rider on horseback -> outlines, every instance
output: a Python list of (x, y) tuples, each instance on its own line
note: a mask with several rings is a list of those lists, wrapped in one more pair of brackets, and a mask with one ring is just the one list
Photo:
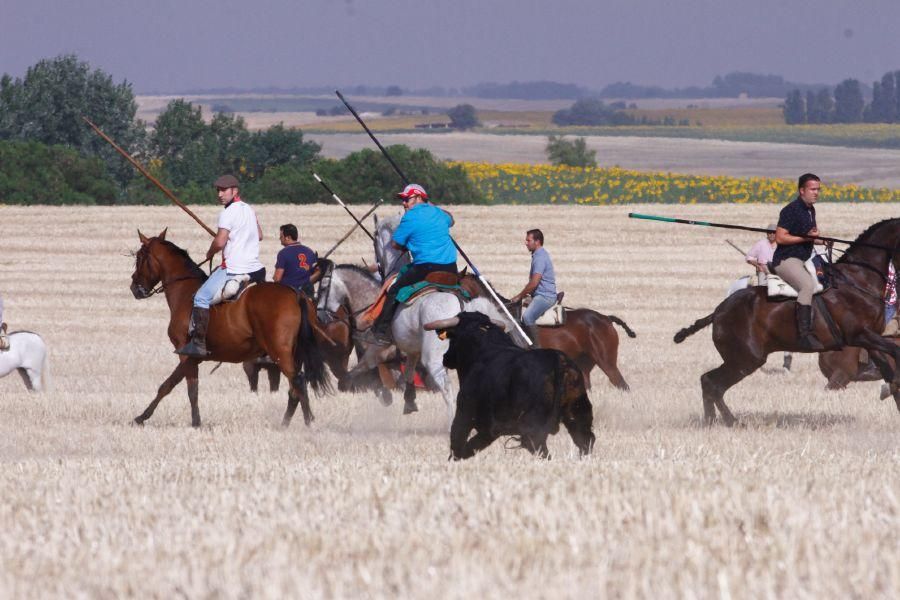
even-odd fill
[(387, 291), (384, 307), (371, 328), (363, 337), (364, 340), (388, 346), (391, 342), (390, 329), (392, 320), (398, 304), (396, 297), (399, 289), (424, 280), (429, 273), (436, 272), (458, 273), (456, 264), (457, 252), (449, 231), (455, 221), (450, 213), (430, 203), (426, 192), (422, 186), (417, 184), (409, 184), (397, 196), (401, 199), (406, 212), (393, 234), (391, 243), (394, 248), (399, 249), (407, 248), (412, 256), (412, 263), (402, 271)]
[(820, 350), (824, 347), (813, 332), (812, 317), (812, 298), (816, 283), (810, 276), (804, 264), (811, 256), (814, 244), (821, 244), (825, 242), (814, 239), (820, 235), (817, 228), (814, 203), (818, 200), (820, 189), (820, 178), (812, 173), (806, 173), (798, 179), (798, 197), (781, 210), (776, 230), (775, 239), (778, 245), (773, 256), (772, 263), (775, 273), (798, 291), (796, 318), (799, 340), (802, 346), (809, 350)]
[(517, 303), (528, 295), (532, 295), (532, 300), (522, 315), (522, 321), (527, 330), (535, 348), (539, 347), (538, 342), (538, 332), (536, 321), (550, 308), (557, 302), (557, 296), (554, 267), (549, 254), (543, 246), (544, 236), (540, 229), (533, 229), (526, 232), (525, 245), (532, 255), (529, 281), (519, 294), (510, 299), (510, 303)]
[(0, 351), (4, 351), (9, 349), (9, 338), (7, 334), (7, 324), (3, 320), (3, 303), (2, 296), (0, 296)]
[(223, 251), (223, 263), (217, 270), (213, 271), (194, 296), (190, 330), (191, 340), (176, 353), (197, 358), (204, 358), (209, 355), (206, 346), (206, 337), (210, 314), (210, 306), (217, 293), (225, 286), (229, 275), (249, 275), (251, 281), (260, 282), (265, 281), (265, 268), (259, 260), (259, 242), (264, 238), (255, 211), (239, 197), (239, 181), (232, 175), (223, 175), (214, 182), (219, 202), (224, 208), (218, 219), (218, 230), (206, 254), (206, 259), (211, 260), (219, 251)]

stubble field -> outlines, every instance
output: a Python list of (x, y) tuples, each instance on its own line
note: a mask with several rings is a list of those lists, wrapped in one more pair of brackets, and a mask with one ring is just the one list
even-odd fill
[[(455, 207), (457, 240), (503, 293), (514, 294), (527, 278), (528, 256), (522, 243), (526, 228), (542, 227), (569, 305), (586, 306), (623, 318), (639, 335), (635, 340), (621, 336), (619, 364), (633, 391), (617, 392), (595, 371), (592, 390), (597, 444), (590, 459), (580, 460), (565, 433), (551, 438), (552, 461), (541, 461), (497, 443), (468, 462), (449, 463), (445, 410), (438, 394), (420, 395), (420, 413), (403, 417), (399, 400), (385, 409), (370, 395), (337, 395), (312, 400), (317, 421), (308, 429), (299, 417), (287, 431), (279, 426), (287, 395), (249, 392), (239, 365), (201, 366), (200, 403), (203, 427), (192, 431), (185, 389), (179, 386), (142, 429), (130, 425), (176, 362), (165, 333), (168, 311), (161, 296), (137, 302), (128, 291), (138, 228), (150, 236), (169, 226), (167, 238), (201, 258), (210, 238), (177, 209), (164, 207), (92, 208), (0, 207), (0, 288), (11, 327), (41, 332), (50, 347), (54, 388), (44, 395), (28, 395), (15, 374), (0, 380), (0, 597), (509, 597), (896, 597), (900, 591), (900, 416), (892, 402), (877, 401), (878, 383), (858, 384), (841, 393), (826, 393), (813, 356), (796, 356), (792, 373), (782, 372), (780, 355), (725, 397), (745, 428), (702, 427), (698, 375), (718, 363), (707, 330), (675, 346), (673, 333), (714, 309), (731, 280), (747, 272), (725, 238), (749, 248), (753, 234), (729, 235), (721, 231), (629, 220), (623, 207)], [(266, 235), (262, 257), (271, 270), (277, 248), (277, 225), (295, 222), (305, 242), (323, 251), (347, 230), (350, 221), (338, 207), (298, 206), (257, 206)], [(639, 206), (629, 210), (761, 226), (775, 218), (777, 206)], [(893, 205), (820, 205), (819, 218), (825, 234), (850, 238), (878, 219), (897, 215)], [(342, 263), (371, 259), (369, 240), (359, 232), (335, 254)], [(194, 207), (207, 223), (215, 224), (216, 206)]]

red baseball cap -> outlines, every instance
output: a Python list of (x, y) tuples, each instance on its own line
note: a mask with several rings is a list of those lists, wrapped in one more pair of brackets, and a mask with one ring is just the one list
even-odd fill
[(428, 195), (422, 186), (418, 184), (413, 183), (406, 186), (403, 191), (397, 194), (397, 197), (405, 199), (413, 195), (418, 195), (427, 200), (428, 199)]

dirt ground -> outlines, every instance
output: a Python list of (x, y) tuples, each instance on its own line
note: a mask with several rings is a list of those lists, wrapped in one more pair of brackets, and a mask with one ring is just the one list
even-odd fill
[[(551, 438), (552, 461), (540, 461), (498, 442), (468, 462), (449, 463), (446, 412), (439, 394), (420, 395), (420, 412), (403, 417), (400, 399), (385, 409), (370, 394), (342, 394), (312, 399), (317, 420), (307, 428), (298, 417), (287, 431), (279, 427), (287, 393), (249, 393), (239, 365), (201, 366), (200, 403), (203, 427), (192, 431), (185, 389), (180, 385), (141, 429), (130, 424), (177, 362), (165, 333), (169, 313), (163, 296), (137, 301), (128, 290), (140, 230), (151, 236), (168, 227), (167, 237), (199, 259), (210, 241), (206, 233), (175, 207), (0, 207), (0, 287), (10, 328), (40, 332), (51, 350), (52, 390), (30, 395), (14, 373), (0, 383), (0, 597), (493, 597), (888, 598), (900, 595), (900, 415), (892, 402), (877, 400), (878, 383), (855, 384), (845, 392), (826, 392), (813, 355), (797, 355), (791, 372), (782, 371), (780, 354), (725, 396), (743, 428), (702, 427), (699, 375), (719, 363), (707, 329), (676, 346), (672, 334), (713, 310), (732, 281), (749, 270), (725, 239), (749, 248), (753, 235), (627, 219), (628, 210), (712, 221), (763, 225), (774, 218), (775, 206), (456, 207), (455, 239), (502, 292), (513, 294), (526, 282), (529, 258), (522, 242), (526, 228), (542, 228), (568, 303), (619, 316), (638, 333), (636, 340), (620, 335), (619, 364), (633, 391), (620, 393), (596, 372), (592, 394), (597, 444), (592, 457), (581, 461), (564, 432)], [(272, 269), (280, 223), (295, 222), (304, 241), (321, 250), (330, 246), (352, 224), (338, 206), (257, 206), (265, 234), (262, 259)], [(819, 220), (823, 233), (851, 239), (870, 223), (896, 213), (894, 205), (820, 205)], [(334, 255), (340, 262), (371, 260), (371, 243), (359, 232)], [(205, 222), (214, 224), (217, 208), (211, 203), (194, 208)]]

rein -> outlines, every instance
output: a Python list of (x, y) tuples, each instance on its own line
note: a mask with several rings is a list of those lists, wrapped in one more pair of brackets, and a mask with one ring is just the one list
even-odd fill
[(165, 282), (161, 282), (147, 293), (147, 298), (157, 294), (165, 291), (168, 286), (179, 281), (191, 279), (200, 279), (199, 275), (187, 275), (185, 276), (177, 277), (169, 280)]

